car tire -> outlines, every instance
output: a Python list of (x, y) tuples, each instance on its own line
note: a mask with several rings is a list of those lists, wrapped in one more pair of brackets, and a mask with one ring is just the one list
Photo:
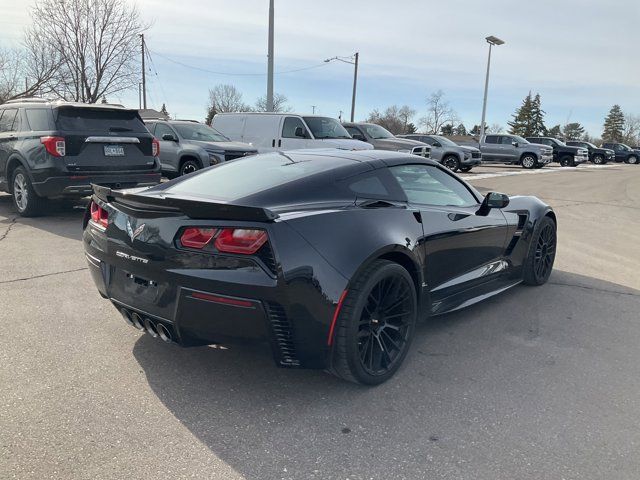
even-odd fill
[(549, 217), (545, 215), (538, 223), (533, 233), (529, 246), (529, 250), (523, 266), (523, 282), (528, 285), (532, 285), (537, 286), (546, 283), (552, 271), (556, 253), (557, 243), (557, 230), (555, 222)]
[(606, 162), (604, 158), (604, 156), (597, 154), (593, 156), (592, 161), (594, 164), (599, 165), (605, 164)]
[(638, 164), (638, 157), (632, 155), (628, 157), (625, 163), (630, 164)]
[(568, 155), (564, 155), (566, 156), (561, 157), (559, 162), (562, 167), (571, 167), (575, 166), (575, 162), (573, 158)]
[(189, 174), (194, 172), (200, 169), (201, 167), (199, 163), (195, 160), (186, 160), (181, 164), (179, 174), (181, 176)]
[(343, 301), (334, 329), (331, 373), (345, 380), (366, 385), (376, 385), (384, 382), (393, 376), (400, 367), (409, 349), (415, 328), (417, 316), (417, 295), (413, 279), (407, 270), (397, 263), (385, 260), (376, 260), (359, 274), (349, 287)]
[(538, 165), (537, 158), (532, 154), (525, 154), (521, 159), (520, 163), (523, 168), (527, 169), (531, 169), (536, 168), (537, 163)]
[(44, 199), (36, 194), (28, 174), (24, 167), (19, 167), (14, 170), (11, 181), (12, 189), (12, 197), (14, 206), (21, 216), (26, 217), (36, 216), (41, 213), (44, 205)]
[(459, 158), (455, 155), (446, 155), (442, 160), (442, 165), (446, 167), (448, 169), (454, 172), (460, 168), (460, 163)]

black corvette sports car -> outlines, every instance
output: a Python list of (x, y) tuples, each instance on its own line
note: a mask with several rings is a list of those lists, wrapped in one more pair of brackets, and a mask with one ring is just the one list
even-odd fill
[(539, 285), (546, 282), (551, 272), (556, 250), (556, 217), (551, 208), (536, 198), (490, 193), (483, 197), (471, 186), (435, 162), (412, 155), (381, 151), (318, 150), (262, 154), (225, 163), (150, 188), (115, 191), (97, 185), (85, 217), (84, 246), (91, 273), (101, 295), (111, 301), (129, 324), (156, 337), (185, 346), (268, 340), (277, 365), (325, 369), (345, 379), (365, 384), (379, 384), (393, 375), (405, 358), (417, 320), (463, 308), (520, 283)]

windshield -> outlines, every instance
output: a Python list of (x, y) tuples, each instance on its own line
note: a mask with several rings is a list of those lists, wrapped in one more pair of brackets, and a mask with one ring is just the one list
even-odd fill
[(512, 135), (511, 137), (512, 141), (517, 142), (521, 144), (528, 144), (531, 143), (522, 137), (516, 135)]
[(368, 125), (363, 126), (367, 133), (371, 138), (376, 139), (394, 138), (393, 134), (384, 128), (378, 125), (372, 124)]
[(229, 141), (229, 139), (216, 130), (206, 125), (197, 123), (189, 124), (173, 124), (172, 125), (184, 139), (191, 140), (214, 142), (224, 142)]
[(628, 151), (633, 150), (632, 148), (625, 144), (620, 144), (623, 148), (624, 150)]
[(444, 146), (458, 146), (456, 143), (447, 138), (442, 136), (437, 135), (431, 137), (435, 139)]
[(303, 117), (313, 135), (317, 139), (332, 139), (343, 138), (348, 139), (352, 138), (344, 127), (336, 119), (328, 117)]

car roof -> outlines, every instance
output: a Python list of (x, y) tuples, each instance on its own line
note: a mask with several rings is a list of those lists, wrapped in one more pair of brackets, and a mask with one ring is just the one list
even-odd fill
[(12, 107), (16, 108), (35, 107), (42, 107), (42, 106), (54, 108), (62, 108), (67, 107), (91, 109), (116, 110), (131, 111), (136, 109), (130, 109), (118, 104), (108, 104), (96, 103), (90, 104), (79, 102), (73, 102), (61, 100), (24, 99), (22, 102), (19, 98), (18, 100), (13, 100), (0, 105), (0, 107)]

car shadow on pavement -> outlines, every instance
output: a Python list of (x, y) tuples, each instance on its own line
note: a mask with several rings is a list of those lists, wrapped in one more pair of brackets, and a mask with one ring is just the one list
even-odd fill
[[(622, 388), (618, 374), (638, 378), (636, 349), (640, 336), (636, 315), (640, 305), (640, 291), (572, 273), (555, 271), (548, 284), (541, 287), (522, 286), (461, 311), (429, 319), (418, 327), (412, 348), (401, 371), (387, 383), (372, 389), (348, 383), (320, 371), (276, 369), (266, 347), (219, 348), (205, 347), (186, 349), (167, 345), (144, 334), (136, 343), (132, 353), (143, 370), (152, 390), (172, 414), (218, 457), (247, 479), (296, 478), (428, 478), (430, 472), (440, 472), (439, 478), (489, 478), (498, 471), (515, 479), (519, 471), (509, 468), (509, 456), (525, 455), (532, 465), (549, 463), (550, 455), (569, 465), (590, 462), (590, 448), (575, 441), (602, 427), (601, 437), (613, 420), (600, 412), (606, 410), (609, 389)], [(587, 428), (573, 412), (577, 410), (591, 419)], [(503, 448), (505, 460), (487, 459)], [(538, 440), (545, 430), (553, 438)], [(638, 381), (630, 387), (637, 396)], [(612, 359), (611, 346), (617, 350)]]
[(12, 202), (12, 196), (0, 194), (0, 230), (13, 224), (22, 224), (51, 233), (55, 235), (74, 240), (80, 240), (82, 237), (82, 221), (88, 200), (88, 198), (77, 199), (72, 201), (57, 201), (49, 200), (44, 214), (36, 217), (21, 217), (17, 212)]

